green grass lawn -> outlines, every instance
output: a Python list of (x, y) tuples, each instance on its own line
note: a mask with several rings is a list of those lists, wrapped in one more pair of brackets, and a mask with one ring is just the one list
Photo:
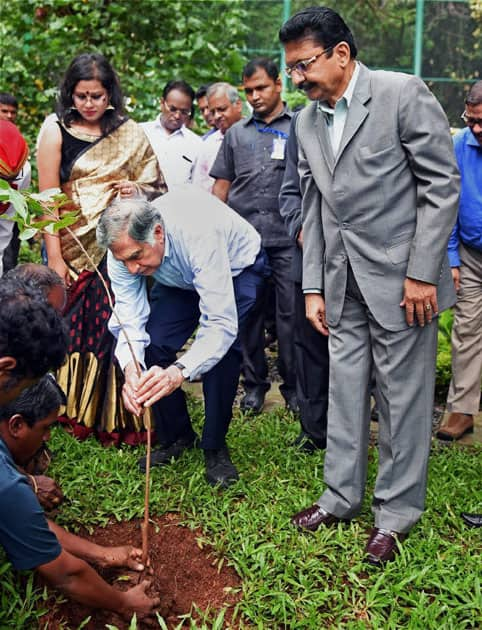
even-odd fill
[[(300, 429), (290, 414), (280, 410), (245, 421), (241, 416), (234, 418), (229, 435), (230, 450), (241, 475), (241, 482), (224, 493), (210, 488), (205, 482), (202, 451), (191, 451), (170, 466), (152, 472), (151, 513), (177, 512), (187, 526), (200, 528), (221, 559), (235, 568), (243, 581), (243, 598), (234, 617), (239, 626), (270, 630), (281, 629), (319, 630), (325, 628), (374, 629), (448, 629), (479, 628), (482, 617), (481, 572), (481, 531), (464, 528), (459, 513), (481, 508), (482, 448), (433, 444), (426, 513), (404, 544), (398, 558), (383, 571), (363, 564), (363, 551), (372, 522), (369, 502), (376, 472), (376, 449), (370, 451), (368, 491), (362, 514), (349, 525), (326, 529), (313, 534), (299, 534), (289, 523), (290, 515), (316, 500), (322, 491), (323, 454), (303, 455), (289, 445)], [(79, 444), (61, 429), (54, 430), (50, 446), (56, 454), (49, 473), (58, 480), (69, 499), (56, 519), (58, 523), (74, 530), (81, 524), (88, 527), (107, 523), (110, 519), (126, 520), (142, 516), (144, 480), (135, 463), (144, 449), (105, 449), (92, 439)], [(33, 588), (31, 578), (16, 575), (2, 555), (0, 559), (0, 628), (35, 628), (45, 601), (45, 593)], [(192, 412), (199, 428), (203, 409), (198, 401), (190, 401)], [(191, 623), (191, 628), (223, 628), (208, 619)]]

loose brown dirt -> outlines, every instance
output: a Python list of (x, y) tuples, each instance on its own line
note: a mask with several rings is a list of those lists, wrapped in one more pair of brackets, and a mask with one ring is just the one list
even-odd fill
[[(194, 606), (211, 614), (214, 619), (222, 608), (227, 608), (225, 627), (237, 628), (236, 622), (231, 625), (234, 605), (241, 599), (241, 580), (233, 569), (220, 562), (211, 548), (201, 543), (202, 533), (180, 525), (177, 517), (171, 513), (152, 520), (149, 536), (149, 554), (153, 575), (147, 577), (152, 583), (149, 591), (162, 599), (158, 611), (170, 629), (180, 626), (182, 616), (190, 613), (195, 617)], [(129, 624), (116, 613), (94, 610), (71, 601), (58, 605), (53, 595), (49, 611), (42, 619), (39, 627), (54, 630), (62, 628), (77, 628), (90, 615), (90, 621), (82, 627), (88, 630), (99, 630), (110, 624), (122, 630), (126, 630)], [(100, 545), (113, 546), (130, 544), (141, 547), (140, 521), (131, 521), (112, 524), (105, 528), (98, 528), (90, 535), (84, 532), (82, 536)], [(138, 583), (139, 574), (125, 569), (110, 569), (102, 572), (103, 577), (116, 588), (124, 590)], [(138, 621), (138, 628), (152, 627)], [(159, 627), (157, 620), (153, 627)]]

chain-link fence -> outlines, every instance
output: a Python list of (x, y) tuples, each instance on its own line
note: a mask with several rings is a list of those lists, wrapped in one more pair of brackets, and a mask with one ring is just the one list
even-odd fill
[[(381, 68), (419, 74), (427, 83), (442, 104), (452, 126), (457, 127), (463, 126), (460, 120), (465, 95), (471, 84), (480, 77), (482, 65), (482, 0), (339, 0), (328, 4), (341, 14), (353, 32), (359, 49), (359, 59), (372, 68)], [(282, 51), (277, 40), (278, 29), (286, 17), (303, 8), (317, 3), (312, 0), (244, 0), (251, 8), (256, 1), (256, 17), (249, 30), (245, 55), (249, 58), (259, 54), (268, 55), (283, 64)], [(285, 87), (288, 92), (293, 91), (293, 86), (288, 82)]]

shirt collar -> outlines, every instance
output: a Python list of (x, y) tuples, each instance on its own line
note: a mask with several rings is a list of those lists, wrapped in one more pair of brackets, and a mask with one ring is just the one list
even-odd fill
[[(346, 104), (346, 108), (349, 109), (352, 100), (355, 87), (360, 71), (360, 67), (359, 63), (355, 61), (355, 68), (349, 83), (340, 99), (338, 99), (337, 103), (344, 99)], [(334, 114), (334, 109), (329, 105), (327, 101), (319, 101), (318, 106), (322, 111), (330, 114)]]
[(245, 127), (249, 124), (256, 120), (256, 121), (265, 125), (267, 124), (270, 125), (274, 122), (286, 116), (290, 119), (292, 118), (293, 114), (289, 108), (286, 103), (283, 102), (283, 109), (277, 117), (270, 121), (270, 123), (266, 123), (263, 119), (256, 117), (252, 111), (251, 115), (244, 119), (242, 119), (242, 123)]
[(158, 128), (168, 137), (179, 135), (185, 136), (186, 134), (186, 128), (184, 124), (178, 129), (171, 133), (168, 133), (164, 126), (162, 125), (161, 120), (161, 113), (156, 119), (156, 127)]
[(467, 128), (468, 130), (468, 135), (467, 144), (471, 146), (477, 147), (477, 148), (482, 150), (482, 145), (478, 142), (473, 133), (471, 129)]
[(0, 452), (4, 454), (11, 463), (14, 463), (12, 455), (9, 450), (6, 444), (3, 440), (4, 439), (0, 438)]
[(170, 257), (170, 251), (171, 247), (165, 222), (165, 219), (164, 221), (164, 255), (160, 265), (162, 265), (165, 259)]

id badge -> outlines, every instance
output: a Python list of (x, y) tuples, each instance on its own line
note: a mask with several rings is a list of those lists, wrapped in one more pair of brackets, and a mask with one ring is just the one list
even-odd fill
[(282, 137), (276, 136), (273, 141), (273, 146), (271, 155), (271, 159), (282, 160), (285, 158), (286, 139)]

